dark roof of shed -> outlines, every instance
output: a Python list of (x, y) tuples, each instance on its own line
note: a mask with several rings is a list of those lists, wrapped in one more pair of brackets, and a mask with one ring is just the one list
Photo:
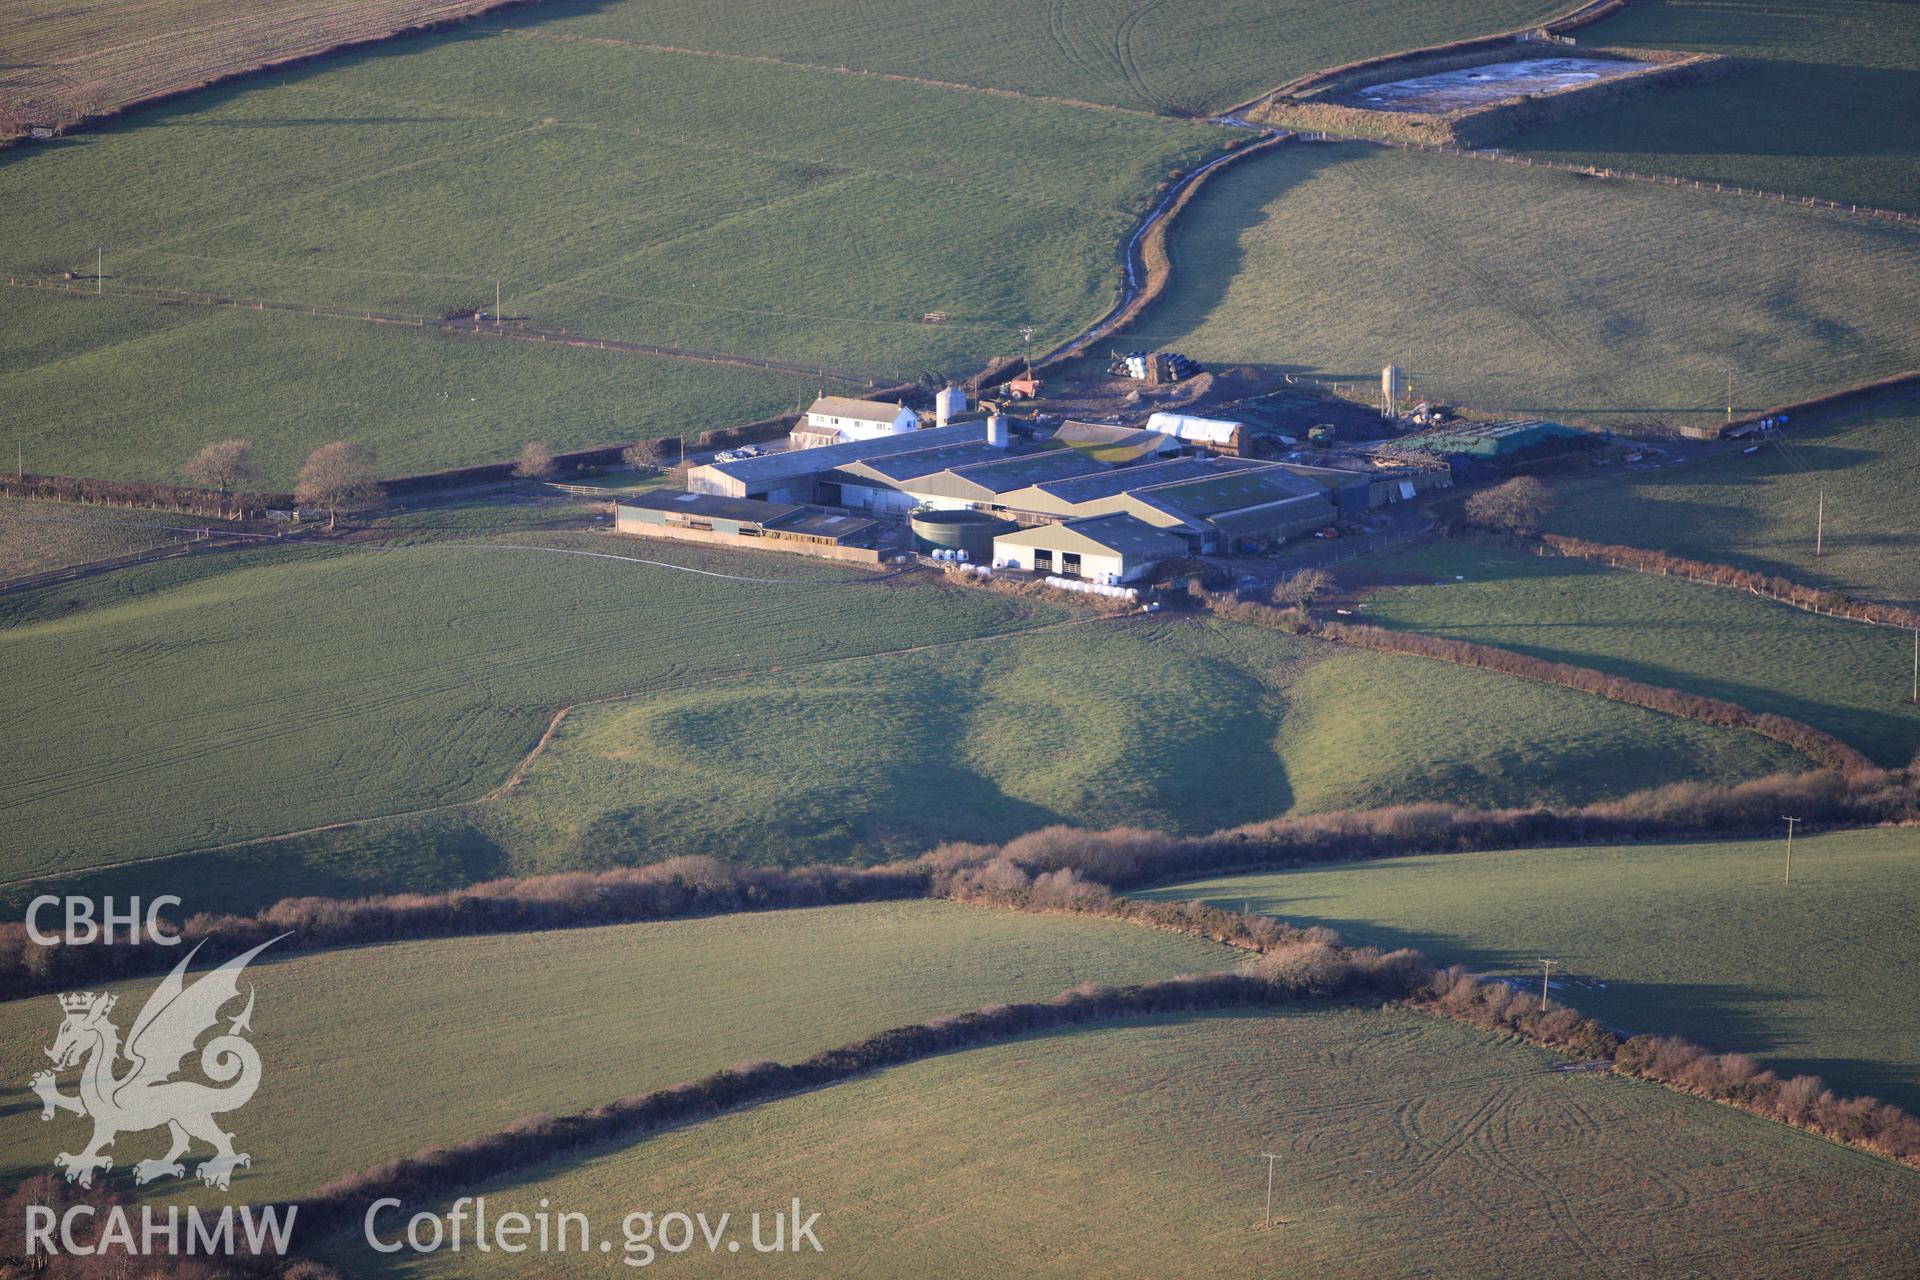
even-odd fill
[(989, 445), (982, 441), (970, 441), (877, 458), (860, 460), (847, 464), (842, 469), (857, 478), (864, 471), (891, 481), (906, 481), (943, 470), (984, 462), (1004, 460), (1007, 456), (1006, 451)]
[(1252, 469), (1228, 472), (1142, 489), (1138, 496), (1151, 499), (1156, 505), (1196, 517), (1209, 517), (1217, 513), (1273, 503), (1305, 495), (1325, 493), (1320, 485), (1276, 466), (1269, 465)]
[(874, 520), (855, 516), (803, 511), (768, 522), (767, 527), (776, 529), (780, 532), (839, 538), (876, 525)]

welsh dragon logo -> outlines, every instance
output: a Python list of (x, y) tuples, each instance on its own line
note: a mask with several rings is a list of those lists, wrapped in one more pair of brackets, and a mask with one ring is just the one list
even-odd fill
[[(213, 1118), (246, 1105), (260, 1084), (261, 1064), (257, 1049), (243, 1036), (250, 1031), (255, 993), (249, 988), (246, 1005), (224, 1032), (209, 1039), (198, 1055), (201, 1072), (221, 1088), (190, 1079), (174, 1079), (201, 1036), (220, 1021), (220, 1009), (239, 996), (239, 976), (249, 962), (277, 937), (233, 958), (187, 987), (183, 976), (199, 948), (197, 944), (148, 998), (122, 1045), (119, 1029), (108, 1018), (118, 998), (110, 994), (72, 993), (58, 997), (64, 1017), (53, 1047), (46, 1050), (56, 1069), (35, 1074), (29, 1085), (43, 1103), (43, 1122), (62, 1109), (93, 1119), (93, 1137), (80, 1154), (60, 1153), (53, 1161), (70, 1182), (91, 1187), (94, 1172), (112, 1170), (113, 1159), (102, 1153), (120, 1134), (164, 1127), (170, 1132), (170, 1149), (159, 1159), (143, 1159), (134, 1166), (136, 1184), (186, 1173), (181, 1158), (198, 1138), (216, 1152), (195, 1169), (205, 1185), (227, 1190), (233, 1170), (252, 1163)], [(59, 1093), (55, 1074), (77, 1065), (82, 1067), (77, 1097)], [(116, 1070), (123, 1057), (130, 1065), (123, 1073)]]

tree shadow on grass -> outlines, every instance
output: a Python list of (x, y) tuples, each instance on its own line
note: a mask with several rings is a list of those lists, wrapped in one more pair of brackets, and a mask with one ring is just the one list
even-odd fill
[(349, 898), (396, 892), (435, 893), (511, 873), (509, 855), (487, 832), (456, 814), (414, 819), (380, 820), (302, 836), (65, 875), (52, 875), (0, 891), (0, 908), (17, 915), (34, 896), (47, 893), (124, 901), (133, 896), (145, 901), (170, 893), (182, 903), (164, 914), (174, 921), (199, 913), (253, 913), (287, 897), (314, 896)]

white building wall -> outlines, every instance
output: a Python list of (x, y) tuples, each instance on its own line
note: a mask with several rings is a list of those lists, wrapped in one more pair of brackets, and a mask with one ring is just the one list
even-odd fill
[(919, 417), (915, 411), (902, 407), (891, 422), (877, 422), (811, 412), (807, 416), (808, 426), (839, 430), (843, 440), (850, 441), (875, 439), (917, 430), (919, 426)]
[[(1111, 575), (1125, 580), (1128, 576), (1139, 577), (1149, 566), (1128, 567), (1121, 556), (1082, 553), (1078, 576), (1090, 581), (1106, 583)], [(994, 561), (996, 565), (1009, 564), (1016, 568), (1028, 571), (1034, 571), (1034, 547), (1010, 542), (1004, 539), (995, 539)], [(1066, 577), (1061, 564), (1063, 552), (1053, 551), (1051, 573)]]

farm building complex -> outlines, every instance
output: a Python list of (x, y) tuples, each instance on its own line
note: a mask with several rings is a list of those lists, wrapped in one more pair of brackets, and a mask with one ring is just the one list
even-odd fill
[[(995, 563), (1122, 581), (1171, 556), (1237, 552), (1269, 546), (1327, 526), (1343, 511), (1354, 512), (1400, 496), (1363, 473), (1199, 452), (1186, 454), (1175, 431), (1070, 424), (1047, 441), (1014, 440), (998, 412), (988, 419), (892, 433), (695, 466), (687, 475), (688, 497), (840, 511), (871, 524), (931, 512), (975, 512), (1013, 531), (993, 540)], [(703, 508), (668, 497), (622, 509), (621, 530), (705, 517)], [(978, 530), (971, 532), (969, 559), (981, 559)], [(764, 519), (758, 536), (772, 539), (781, 529)], [(1233, 430), (1210, 433), (1227, 444)]]

